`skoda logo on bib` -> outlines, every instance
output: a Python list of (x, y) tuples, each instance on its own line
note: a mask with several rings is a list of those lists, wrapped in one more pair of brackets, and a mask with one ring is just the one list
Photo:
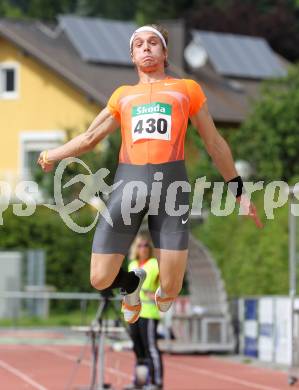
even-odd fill
[(172, 108), (170, 104), (162, 103), (158, 102), (154, 102), (149, 104), (140, 105), (132, 107), (132, 136), (133, 142), (142, 139), (151, 139), (170, 140), (171, 136), (171, 114)]

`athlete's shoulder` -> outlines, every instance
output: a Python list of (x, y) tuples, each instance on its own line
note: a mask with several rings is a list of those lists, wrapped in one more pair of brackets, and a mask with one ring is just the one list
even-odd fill
[(126, 85), (123, 85), (114, 90), (107, 103), (107, 107), (112, 115), (119, 121), (120, 121), (120, 105), (119, 103), (121, 98), (127, 94), (127, 91), (130, 86)]
[(170, 87), (172, 89), (176, 89), (181, 87), (185, 84), (183, 79), (179, 78), (171, 77), (170, 76), (165, 79), (159, 82), (165, 87)]
[(192, 89), (196, 88), (201, 87), (199, 83), (196, 81), (192, 79), (182, 79), (182, 80), (186, 85), (188, 89)]
[(126, 92), (133, 86), (129, 85), (122, 85), (118, 87), (113, 91), (113, 92), (111, 96), (121, 96), (125, 94), (126, 94)]
[(192, 79), (183, 79), (186, 85), (188, 94), (189, 95), (190, 103), (189, 116), (192, 116), (198, 112), (206, 101), (207, 99), (205, 94), (200, 84), (196, 81)]
[(170, 79), (166, 79), (166, 80), (164, 83), (165, 86), (171, 86), (174, 88), (182, 89), (186, 91), (188, 95), (193, 94), (191, 93), (197, 90), (202, 88), (201, 87), (199, 83), (192, 79), (180, 78), (168, 78)]

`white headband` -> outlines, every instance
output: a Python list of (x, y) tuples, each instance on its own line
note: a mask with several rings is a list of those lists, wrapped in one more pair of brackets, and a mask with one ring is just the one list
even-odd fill
[(167, 45), (165, 40), (162, 34), (156, 29), (150, 26), (143, 26), (134, 31), (130, 39), (130, 50), (132, 50), (132, 44), (136, 34), (140, 32), (152, 32), (158, 36), (161, 40), (164, 48), (167, 49)]

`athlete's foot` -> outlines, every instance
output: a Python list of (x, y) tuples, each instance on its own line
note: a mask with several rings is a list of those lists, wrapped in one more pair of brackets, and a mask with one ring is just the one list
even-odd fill
[(163, 292), (160, 286), (159, 286), (155, 294), (155, 301), (159, 311), (163, 312), (167, 312), (171, 306), (175, 298), (173, 297), (167, 297)]
[(133, 293), (128, 294), (125, 292), (123, 292), (124, 298), (122, 304), (122, 309), (124, 316), (125, 321), (132, 324), (138, 320), (140, 313), (141, 310), (140, 291), (146, 277), (146, 273), (145, 270), (141, 269), (137, 268), (139, 269), (132, 270), (139, 279), (139, 283), (137, 287)]

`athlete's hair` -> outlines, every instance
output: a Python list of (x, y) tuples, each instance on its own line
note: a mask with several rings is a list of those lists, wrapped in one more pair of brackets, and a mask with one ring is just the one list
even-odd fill
[(162, 35), (165, 40), (167, 46), (168, 44), (168, 39), (169, 35), (168, 30), (161, 25), (157, 24), (147, 24), (149, 25), (145, 25), (145, 27), (151, 27), (159, 31)]
[[(159, 31), (162, 35), (165, 40), (167, 47), (168, 45), (168, 41), (169, 35), (168, 30), (161, 25), (157, 24), (150, 24), (145, 26), (149, 26)], [(164, 62), (164, 66), (166, 69), (169, 65), (168, 61), (166, 59)], [(163, 46), (163, 50), (165, 51), (165, 49)]]
[[(146, 27), (150, 27), (155, 29), (161, 33), (165, 41), (167, 46), (168, 46), (168, 39), (169, 35), (168, 30), (161, 25), (157, 24), (147, 24), (143, 26)], [(165, 68), (169, 66), (169, 64), (167, 60), (165, 60), (164, 63)], [(166, 50), (163, 45), (163, 49), (164, 51)]]
[(145, 241), (148, 243), (149, 247), (149, 258), (153, 257), (153, 246), (152, 241), (149, 234), (145, 231), (142, 231), (137, 234), (137, 235), (131, 246), (129, 254), (129, 259), (132, 260), (137, 260), (139, 259), (138, 252), (138, 245), (139, 245), (141, 241)]

